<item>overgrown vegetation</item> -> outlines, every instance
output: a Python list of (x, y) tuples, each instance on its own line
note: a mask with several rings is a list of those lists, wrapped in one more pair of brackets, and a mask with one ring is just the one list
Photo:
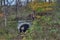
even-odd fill
[(52, 19), (54, 18), (50, 17), (42, 16), (40, 20), (35, 20), (33, 23), (32, 27), (30, 27), (28, 31), (25, 33), (27, 33), (23, 39), (24, 40), (60, 40), (59, 36), (60, 38), (60, 30), (59, 32), (60, 28), (60, 22), (59, 24), (60, 20), (59, 22)]
[[(60, 40), (59, 36), (60, 37), (60, 31), (59, 31), (60, 30), (60, 20), (59, 17), (57, 16), (60, 15), (59, 13), (60, 13), (60, 12), (58, 13), (58, 11), (55, 10), (53, 10), (54, 12), (51, 13), (51, 15), (44, 15), (44, 16), (40, 16), (40, 18), (33, 21), (33, 25), (29, 28), (29, 30), (27, 30), (26, 35), (24, 37), (23, 40)], [(48, 8), (47, 4), (46, 7), (43, 6), (42, 8), (40, 7), (40, 9), (38, 7), (36, 7), (37, 4), (34, 3), (34, 4), (30, 4), (35, 6), (31, 6), (33, 11), (35, 10), (37, 12), (36, 10), (38, 8), (38, 12), (41, 12), (42, 11), (44, 13), (44, 11), (49, 12), (45, 10), (43, 11), (42, 8), (44, 9), (45, 8), (47, 7)], [(57, 13), (59, 14), (57, 15)], [(38, 6), (39, 6), (39, 5)], [(50, 6), (51, 7), (51, 6)], [(48, 10), (49, 10), (49, 9)]]
[[(27, 14), (32, 13), (32, 11), (36, 11), (36, 13), (37, 15), (36, 16), (37, 18), (35, 18), (35, 20), (33, 21), (33, 25), (29, 28), (29, 30), (26, 31), (24, 36), (22, 40), (60, 40), (60, 10), (57, 10), (57, 9), (56, 10), (54, 6), (55, 6), (55, 3), (52, 3), (51, 4), (47, 2), (46, 3), (45, 2), (43, 3), (43, 2), (33, 2), (28, 5), (29, 8), (27, 8), (27, 11), (26, 11), (26, 8), (25, 7), (21, 7), (21, 9), (19, 10), (20, 12), (19, 13), (17, 13), (18, 14), (18, 17), (22, 16), (24, 18), (24, 16), (27, 16)], [(13, 38), (17, 36), (18, 33), (18, 30), (17, 30), (17, 24), (18, 24), (17, 21), (15, 20), (16, 15), (15, 14), (16, 14), (16, 12), (14, 12), (14, 14), (13, 14), (13, 10), (12, 13), (10, 13), (10, 15), (7, 18), (8, 18), (8, 21), (7, 21), (7, 27), (2, 27), (2, 26), (0, 26), (0, 40), (11, 40)], [(46, 14), (45, 15), (43, 14), (43, 16), (41, 16), (38, 13), (41, 13), (42, 14), (41, 12), (43, 12), (43, 13), (48, 13), (48, 15)], [(0, 18), (0, 23), (2, 23), (2, 20), (3, 20), (3, 24), (4, 24), (4, 20), (3, 20), (4, 18), (2, 19), (2, 18)], [(52, 10), (48, 12), (48, 10)], [(22, 9), (25, 8), (25, 10)], [(23, 14), (21, 15), (21, 13)], [(29, 12), (26, 12), (29, 11)], [(21, 11), (23, 11), (21, 12)], [(52, 11), (54, 11), (52, 12)], [(28, 18), (26, 17), (26, 18)], [(30, 8), (30, 9), (29, 9)], [(59, 9), (59, 8), (58, 9)], [(55, 9), (55, 10), (54, 9)], [(22, 16), (23, 15), (23, 16)]]
[(15, 37), (17, 36), (18, 32), (16, 31), (19, 31), (15, 28), (17, 28), (17, 22), (15, 21), (10, 21), (9, 20), (8, 25), (9, 26), (0, 28), (0, 40), (10, 40)]

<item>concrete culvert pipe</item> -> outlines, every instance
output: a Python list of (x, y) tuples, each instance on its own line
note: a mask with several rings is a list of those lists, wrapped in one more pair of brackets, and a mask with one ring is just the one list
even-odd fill
[(28, 31), (29, 25), (27, 24), (23, 24), (22, 26), (21, 24), (20, 30), (19, 28), (20, 32), (26, 32), (27, 29)]
[(29, 30), (27, 29), (31, 26), (30, 25), (29, 23), (22, 23), (18, 25), (18, 31), (21, 32), (26, 32), (26, 30)]

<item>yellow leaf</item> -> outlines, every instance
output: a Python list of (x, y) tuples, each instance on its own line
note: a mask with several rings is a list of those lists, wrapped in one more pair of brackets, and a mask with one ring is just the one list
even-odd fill
[(37, 19), (41, 18), (41, 16), (36, 16)]

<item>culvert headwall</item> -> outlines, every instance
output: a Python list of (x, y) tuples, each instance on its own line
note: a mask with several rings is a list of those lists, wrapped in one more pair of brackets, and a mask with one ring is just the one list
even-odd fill
[(18, 31), (21, 32), (26, 32), (27, 29), (28, 31), (28, 29), (31, 25), (31, 23), (27, 22), (19, 22), (18, 25)]

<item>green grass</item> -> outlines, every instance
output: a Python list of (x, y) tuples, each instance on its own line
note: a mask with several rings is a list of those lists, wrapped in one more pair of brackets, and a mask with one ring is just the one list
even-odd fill
[[(18, 34), (17, 26), (18, 24), (16, 20), (14, 20), (16, 17), (16, 13), (14, 12), (13, 14), (13, 10), (7, 18), (8, 22), (7, 20), (7, 27), (2, 26), (4, 27), (0, 26), (0, 40), (11, 40), (11, 38), (15, 38)], [(22, 12), (23, 17), (28, 15), (31, 11), (24, 10), (26, 11), (20, 12), (18, 14), (20, 18), (21, 14)], [(3, 23), (5, 22), (1, 22), (2, 20), (5, 21), (3, 19), (5, 18), (1, 19), (3, 18), (0, 18), (0, 22)]]
[[(52, 12), (52, 15), (47, 16), (43, 16), (39, 19), (37, 19), (33, 21), (33, 25), (28, 29), (30, 30), (27, 30), (26, 34), (23, 39), (24, 40), (60, 40), (60, 12), (56, 11), (55, 10), (53, 14)], [(7, 27), (1, 27), (0, 25), (0, 40), (12, 40), (10, 39), (16, 37), (18, 33), (17, 28), (17, 21), (14, 21), (14, 20), (16, 16), (17, 15), (12, 15), (12, 14), (8, 16), (8, 18)], [(31, 11), (27, 12), (28, 11), (23, 11), (25, 12), (22, 12), (23, 17), (28, 15), (30, 12), (31, 14)], [(3, 19), (0, 19), (0, 23), (2, 20)], [(18, 13), (20, 17), (20, 15), (22, 14)], [(12, 22), (12, 20), (13, 20), (13, 21)], [(27, 14), (27, 15), (26, 15), (26, 14)]]
[[(2, 40), (5, 39), (5, 40), (8, 40), (13, 38), (16, 37), (18, 33), (18, 30), (17, 30), (17, 22), (15, 21), (14, 22), (8, 21), (8, 26), (7, 27), (4, 27), (0, 29), (0, 39), (2, 39)], [(2, 39), (2, 38), (4, 38)]]
[(60, 18), (59, 20), (58, 15), (55, 15), (60, 13), (59, 11), (59, 13), (57, 12), (52, 14), (54, 14), (54, 17), (53, 15), (46, 17), (48, 16), (43, 16), (38, 20), (37, 18), (34, 22), (33, 20), (33, 24), (32, 27), (29, 28), (29, 30), (27, 30), (25, 37), (24, 36), (23, 40), (60, 40), (59, 36), (60, 38)]

